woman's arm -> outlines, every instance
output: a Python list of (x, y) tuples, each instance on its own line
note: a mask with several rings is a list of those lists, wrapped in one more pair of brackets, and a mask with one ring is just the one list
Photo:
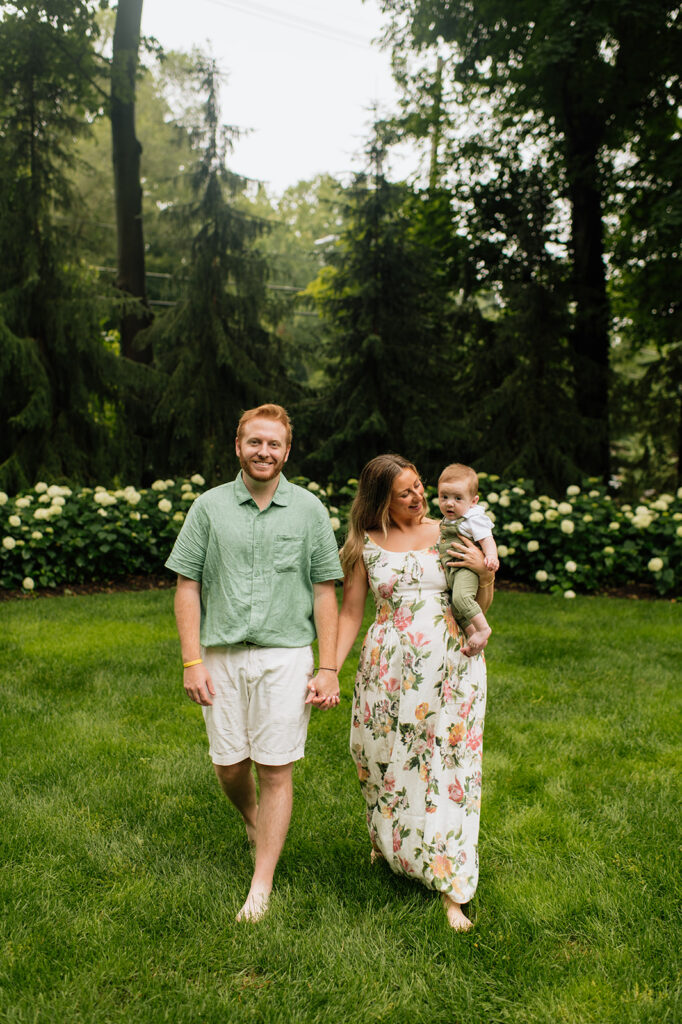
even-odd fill
[(479, 576), (479, 584), (476, 600), (484, 614), (493, 602), (495, 574), (485, 567), (485, 557), (480, 547), (471, 540), (462, 536), (448, 548), (448, 553), (453, 557), (453, 561), (447, 564), (457, 567), (465, 567), (471, 569)]
[(362, 623), (368, 589), (368, 580), (364, 564), (361, 559), (356, 565), (351, 575), (344, 578), (343, 591), (343, 599), (339, 619), (337, 650), (337, 667), (339, 672), (355, 641)]

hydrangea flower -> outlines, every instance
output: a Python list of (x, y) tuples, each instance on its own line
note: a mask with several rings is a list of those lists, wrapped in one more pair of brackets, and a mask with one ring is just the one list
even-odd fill
[(163, 498), (159, 501), (157, 506), (161, 512), (165, 513), (169, 513), (172, 509), (172, 505), (171, 501), (165, 498)]
[(560, 502), (557, 506), (557, 510), (559, 514), (564, 515), (570, 515), (573, 510), (573, 506), (568, 502)]
[(8, 519), (9, 525), (13, 527), (19, 527), (21, 524), (21, 520), (20, 516), (16, 515), (10, 515)]
[(568, 599), (572, 599), (576, 597), (576, 593), (572, 590), (568, 589), (569, 590), (564, 591), (564, 598)]
[(566, 489), (567, 496), (575, 496), (581, 493), (581, 489), (578, 485), (569, 485)]
[(536, 581), (543, 583), (547, 581), (548, 577), (548, 573), (544, 570), (541, 569), (536, 571), (535, 576)]
[(2, 546), (7, 550), (13, 550), (16, 546), (16, 542), (14, 538), (10, 536), (5, 536), (2, 540)]
[(30, 591), (34, 590), (35, 584), (34, 580), (30, 577), (25, 577), (22, 582), (22, 586), (25, 590)]
[(205, 485), (205, 480), (201, 474), (197, 473), (191, 476), (190, 479), (191, 483), (201, 487)]
[(527, 545), (527, 550), (532, 553), (539, 550), (539, 542), (536, 540), (530, 540)]
[(664, 563), (662, 559), (658, 557), (652, 557), (649, 561), (647, 566), (650, 571), (655, 573), (660, 571), (664, 568)]
[(563, 533), (570, 535), (574, 532), (575, 526), (572, 520), (563, 519), (560, 525), (560, 528)]
[(575, 561), (570, 560), (565, 563), (565, 568), (567, 572), (572, 573), (576, 572), (578, 567)]

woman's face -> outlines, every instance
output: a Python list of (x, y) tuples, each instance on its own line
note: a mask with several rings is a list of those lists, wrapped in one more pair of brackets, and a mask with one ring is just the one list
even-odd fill
[(389, 508), (390, 518), (395, 522), (419, 522), (424, 515), (424, 502), (423, 498), (424, 488), (420, 479), (413, 469), (404, 469), (394, 480)]

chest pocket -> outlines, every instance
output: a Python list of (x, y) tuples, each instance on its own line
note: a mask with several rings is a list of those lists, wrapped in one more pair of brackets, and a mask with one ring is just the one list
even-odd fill
[(276, 535), (274, 545), (273, 566), (276, 572), (293, 572), (306, 566), (305, 547), (305, 538), (298, 535)]

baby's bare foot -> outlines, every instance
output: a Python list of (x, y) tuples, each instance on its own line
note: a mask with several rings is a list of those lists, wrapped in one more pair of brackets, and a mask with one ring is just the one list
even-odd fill
[(270, 893), (266, 891), (250, 891), (244, 904), (236, 916), (236, 922), (253, 922), (261, 920), (268, 910)]
[(457, 931), (469, 931), (473, 926), (472, 922), (466, 917), (461, 908), (461, 905), (457, 903), (450, 897), (446, 894), (442, 892), (441, 898), (448, 920), (450, 927)]
[(470, 657), (480, 654), (486, 646), (492, 631), (490, 627), (486, 626), (468, 635), (466, 644), (460, 649), (465, 656)]

